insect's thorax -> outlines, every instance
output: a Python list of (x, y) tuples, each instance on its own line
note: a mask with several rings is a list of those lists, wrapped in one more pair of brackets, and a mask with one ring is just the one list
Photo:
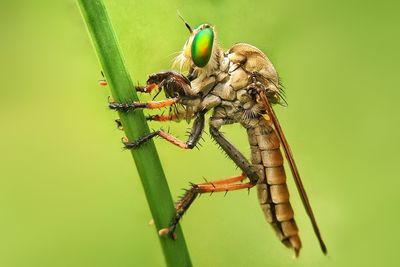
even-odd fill
[(249, 86), (252, 83), (250, 78), (251, 74), (230, 59), (230, 54), (221, 52), (213, 71), (203, 72), (199, 72), (197, 76), (191, 83), (192, 89), (201, 95), (201, 102), (194, 104), (198, 107), (193, 107), (196, 111), (204, 108), (209, 109), (214, 109), (212, 119), (220, 119), (224, 120), (223, 124), (239, 122), (247, 128), (254, 126), (258, 123), (259, 114), (263, 111), (262, 105), (257, 102), (254, 92)]

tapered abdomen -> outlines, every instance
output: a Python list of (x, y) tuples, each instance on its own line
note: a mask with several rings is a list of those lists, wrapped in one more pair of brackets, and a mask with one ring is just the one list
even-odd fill
[(289, 248), (293, 248), (296, 256), (297, 256), (301, 248), (301, 242), (298, 234), (298, 230), (294, 218), (294, 213), (289, 200), (289, 193), (287, 188), (285, 171), (283, 165), (283, 157), (280, 148), (280, 141), (275, 131), (272, 127), (268, 126), (267, 122), (261, 119), (259, 125), (253, 128), (247, 129), (251, 150), (251, 160), (253, 165), (259, 176), (257, 187), (258, 198), (266, 219), (272, 226), (280, 240)]

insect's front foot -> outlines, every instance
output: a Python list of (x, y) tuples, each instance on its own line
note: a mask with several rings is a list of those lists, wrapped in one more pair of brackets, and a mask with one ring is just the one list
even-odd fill
[(102, 80), (98, 80), (98, 84), (102, 87), (106, 87), (108, 84), (106, 80), (104, 79), (100, 79)]
[[(137, 92), (146, 93), (151, 93), (151, 92), (154, 88), (154, 86), (142, 86), (139, 84), (138, 84), (135, 86), (134, 87)], [(103, 79), (98, 80), (98, 84), (102, 87), (104, 87), (108, 86), (108, 84), (107, 80), (106, 80), (103, 72), (101, 70), (101, 74), (103, 78)]]
[(113, 110), (115, 110), (123, 112), (127, 112), (131, 111), (135, 109), (135, 107), (131, 107), (130, 105), (126, 103), (122, 103), (110, 102), (109, 104), (109, 108)]
[(172, 227), (167, 228), (163, 228), (158, 231), (160, 232), (158, 232), (160, 236), (164, 236), (167, 235), (171, 238), (175, 240), (177, 237), (176, 233), (175, 232), (176, 227), (170, 226)]
[(158, 87), (160, 91), (162, 87), (164, 87), (166, 96), (169, 98), (170, 97), (189, 96), (193, 94), (191, 88), (191, 84), (187, 77), (177, 72), (173, 71), (164, 71), (159, 73), (151, 74), (146, 82), (147, 86), (153, 90)]
[(108, 86), (107, 79), (106, 81), (105, 76), (102, 70), (101, 73), (103, 79), (98, 80), (98, 84), (103, 87), (104, 87)]
[(122, 143), (123, 143), (125, 148), (128, 149), (135, 149), (137, 148), (159, 134), (160, 131), (155, 131), (151, 133), (150, 133), (147, 135), (141, 137), (136, 140), (132, 141), (129, 141), (126, 137), (122, 138)]
[(126, 103), (118, 103), (114, 101), (110, 96), (108, 100), (108, 105), (110, 109), (122, 112), (127, 112), (132, 111), (138, 108), (145, 108), (147, 107), (147, 103), (136, 102)]
[(116, 119), (114, 120), (116, 124), (118, 130), (124, 130), (122, 123), (120, 119)]

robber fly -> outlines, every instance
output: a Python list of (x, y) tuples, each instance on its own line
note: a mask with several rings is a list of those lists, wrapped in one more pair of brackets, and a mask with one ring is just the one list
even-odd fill
[[(165, 91), (166, 99), (161, 101), (121, 103), (109, 102), (109, 108), (124, 112), (128, 112), (138, 108), (155, 109), (170, 107), (169, 115), (158, 115), (148, 116), (147, 120), (162, 121), (177, 121), (184, 119), (194, 122), (187, 140), (183, 141), (160, 129), (138, 139), (124, 142), (126, 148), (135, 149), (152, 138), (158, 136), (183, 149), (191, 149), (196, 146), (204, 130), (206, 112), (212, 112), (209, 122), (209, 131), (212, 137), (229, 157), (242, 171), (240, 175), (220, 180), (194, 184), (190, 187), (176, 204), (176, 213), (169, 226), (159, 231), (162, 235), (167, 234), (175, 238), (174, 231), (181, 218), (199, 194), (214, 192), (224, 192), (257, 187), (258, 199), (266, 219), (271, 225), (284, 245), (292, 249), (297, 257), (302, 246), (299, 236), (293, 210), (290, 204), (282, 153), (279, 147), (282, 145), (301, 198), (323, 252), (327, 252), (310, 205), (291, 151), (274, 111), (271, 105), (285, 103), (277, 72), (271, 62), (262, 51), (248, 43), (236, 43), (225, 53), (217, 44), (214, 26), (203, 24), (193, 29), (184, 21), (190, 35), (176, 61), (181, 68), (186, 65), (190, 68), (187, 76), (174, 71), (165, 71), (150, 75), (145, 86), (136, 86), (137, 91), (149, 93), (157, 89)], [(250, 162), (220, 131), (222, 125), (239, 123), (246, 129), (251, 150)]]

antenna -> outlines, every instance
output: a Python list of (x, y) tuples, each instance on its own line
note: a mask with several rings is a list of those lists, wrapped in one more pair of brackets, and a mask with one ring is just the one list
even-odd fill
[(178, 9), (177, 12), (177, 13), (181, 20), (182, 20), (189, 31), (191, 33), (193, 33), (193, 31), (189, 24), (186, 22), (180, 13)]

